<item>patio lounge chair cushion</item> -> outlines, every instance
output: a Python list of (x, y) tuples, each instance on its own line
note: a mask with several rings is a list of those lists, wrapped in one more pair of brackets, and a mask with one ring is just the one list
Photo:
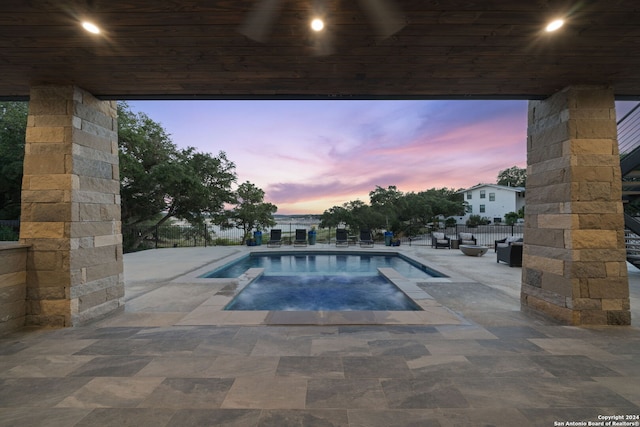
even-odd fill
[(294, 246), (306, 246), (307, 244), (307, 233), (306, 229), (296, 229), (295, 234)]
[(477, 242), (472, 233), (459, 233), (459, 244), (462, 245), (475, 245), (478, 243)]
[(516, 242), (523, 242), (523, 238), (514, 236), (510, 236), (500, 240), (496, 240), (494, 246), (494, 251), (497, 252), (498, 247), (507, 247), (513, 243)]
[(267, 245), (268, 247), (279, 246), (280, 246), (282, 242), (281, 237), (281, 233), (282, 233), (281, 229), (272, 229), (270, 232), (270, 238)]
[(450, 239), (446, 237), (444, 233), (442, 232), (433, 232), (432, 235), (432, 247), (438, 248), (439, 247), (443, 247), (450, 248)]
[(363, 247), (373, 247), (374, 243), (372, 235), (370, 231), (368, 230), (362, 230), (360, 233), (360, 246)]
[(348, 233), (347, 229), (336, 229), (336, 246), (342, 246), (340, 245), (348, 246)]

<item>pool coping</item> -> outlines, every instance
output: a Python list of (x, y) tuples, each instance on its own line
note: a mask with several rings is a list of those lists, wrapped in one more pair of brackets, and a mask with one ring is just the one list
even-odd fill
[[(369, 254), (374, 255), (395, 255), (407, 258), (420, 264), (426, 265), (422, 260), (396, 250), (386, 250), (347, 248), (330, 248), (322, 247), (309, 249), (308, 247), (300, 250), (283, 248), (255, 249), (231, 254), (173, 279), (170, 283), (209, 283), (219, 287), (219, 291), (177, 322), (176, 325), (309, 325), (450, 325), (470, 324), (464, 318), (440, 304), (417, 284), (421, 283), (444, 283), (451, 282), (450, 277), (438, 277), (414, 279), (406, 278), (393, 268), (379, 268), (378, 270), (422, 309), (421, 311), (263, 311), (225, 310), (224, 308), (243, 288), (262, 274), (262, 268), (251, 268), (239, 277), (231, 279), (209, 278), (199, 277), (208, 272), (221, 267), (253, 252), (264, 253), (282, 253), (286, 254), (300, 252)], [(441, 269), (432, 269), (444, 274)]]

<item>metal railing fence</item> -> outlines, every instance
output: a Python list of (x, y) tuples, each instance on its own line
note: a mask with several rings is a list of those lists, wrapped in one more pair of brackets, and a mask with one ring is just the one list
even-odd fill
[[(197, 247), (241, 245), (243, 240), (243, 232), (239, 229), (226, 229), (222, 230), (214, 226), (167, 225), (168, 226), (144, 227), (124, 226), (122, 233), (125, 252), (146, 249), (176, 247)], [(452, 239), (457, 239), (460, 233), (472, 233), (479, 244), (493, 247), (495, 241), (510, 236), (523, 237), (524, 224), (509, 225), (481, 225), (473, 228), (461, 224), (452, 227), (442, 228), (434, 231), (444, 232), (446, 236)], [(304, 229), (308, 231), (312, 228), (309, 224), (287, 223), (274, 227), (282, 230), (282, 245), (292, 245), (296, 229)], [(405, 245), (430, 246), (432, 239), (431, 232), (425, 230), (425, 233), (413, 236), (398, 235), (392, 238)], [(335, 228), (317, 228), (316, 233), (316, 244), (322, 244), (331, 245), (335, 244)], [(378, 231), (373, 234), (375, 244), (385, 245), (384, 231)], [(265, 245), (269, 239), (270, 229), (262, 231), (262, 244)], [(358, 244), (358, 233), (350, 233), (349, 240), (350, 244)], [(132, 244), (138, 241), (142, 244), (133, 249)]]

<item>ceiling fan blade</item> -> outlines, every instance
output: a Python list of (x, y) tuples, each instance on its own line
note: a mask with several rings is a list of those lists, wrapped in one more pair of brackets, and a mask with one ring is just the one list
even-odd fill
[(240, 33), (256, 41), (263, 43), (267, 41), (269, 33), (275, 21), (282, 4), (282, 0), (259, 0), (249, 13), (245, 21), (239, 30)]
[(394, 5), (392, 1), (386, 0), (359, 0), (361, 8), (365, 10), (368, 15), (371, 22), (375, 27), (378, 36), (383, 39), (388, 37), (402, 29), (407, 24), (399, 8)]

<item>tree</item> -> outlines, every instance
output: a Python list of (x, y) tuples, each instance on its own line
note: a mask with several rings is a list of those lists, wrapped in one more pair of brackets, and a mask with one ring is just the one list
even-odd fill
[(0, 102), (0, 219), (16, 219), (20, 218), (21, 194), (26, 130), (28, 111), (28, 102)]
[(394, 230), (400, 228), (399, 215), (404, 207), (404, 194), (398, 190), (396, 186), (388, 186), (386, 189), (376, 185), (376, 189), (369, 193), (370, 201), (370, 205), (374, 212), (384, 218), (384, 223), (380, 224), (380, 227), (384, 227), (388, 230)]
[(235, 227), (243, 230), (243, 234), (242, 243), (244, 243), (253, 229), (260, 230), (267, 227), (273, 227), (276, 223), (273, 214), (277, 211), (277, 207), (270, 203), (263, 201), (265, 192), (248, 181), (241, 184), (236, 191), (236, 207), (227, 212), (227, 222), (223, 225), (228, 228)]
[(502, 170), (498, 173), (497, 180), (497, 184), (506, 186), (515, 187), (524, 187), (526, 183), (526, 169), (515, 166), (504, 170)]
[(510, 226), (516, 224), (517, 221), (519, 217), (518, 213), (514, 212), (509, 212), (505, 214), (505, 221), (506, 225)]
[(207, 153), (200, 153), (191, 147), (179, 150), (172, 142), (162, 126), (152, 120), (144, 113), (136, 114), (130, 111), (127, 103), (118, 103), (119, 121), (119, 136), (121, 188), (122, 221), (124, 225), (144, 224), (146, 227), (132, 243), (133, 249), (159, 225), (164, 223), (173, 217), (187, 220), (193, 225), (204, 224), (206, 218), (211, 217), (217, 220), (224, 217), (224, 205), (236, 201), (231, 186), (236, 180), (235, 165), (227, 159), (225, 152), (220, 152), (217, 157)]

